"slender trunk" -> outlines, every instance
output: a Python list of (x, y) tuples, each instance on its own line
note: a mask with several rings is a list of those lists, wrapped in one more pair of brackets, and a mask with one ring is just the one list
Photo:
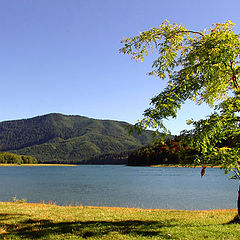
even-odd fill
[(237, 204), (238, 212), (238, 216), (240, 216), (240, 185), (239, 183), (238, 197)]

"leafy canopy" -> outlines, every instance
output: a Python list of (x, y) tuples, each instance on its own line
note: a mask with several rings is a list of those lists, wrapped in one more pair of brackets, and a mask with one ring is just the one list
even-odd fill
[(200, 154), (196, 157), (196, 164), (205, 164), (214, 166), (218, 165), (225, 169), (225, 172), (228, 173), (231, 171), (235, 173), (232, 178), (240, 180), (240, 168), (239, 164), (240, 158), (240, 130), (239, 126), (240, 122), (239, 112), (240, 108), (240, 98), (239, 94), (235, 95), (237, 96), (229, 97), (221, 103), (215, 107), (215, 112), (206, 118), (198, 121), (189, 120), (188, 124), (192, 124), (194, 126), (193, 130), (182, 132), (185, 138), (192, 148), (198, 150)]
[[(167, 79), (168, 83), (165, 89), (156, 96), (152, 98), (150, 103), (151, 107), (145, 110), (143, 116), (145, 117), (133, 126), (140, 132), (148, 127), (154, 128), (166, 134), (167, 130), (163, 124), (162, 120), (171, 117), (176, 118), (178, 111), (183, 103), (188, 99), (195, 101), (198, 104), (205, 102), (211, 107), (220, 102), (215, 108), (215, 112), (210, 116), (203, 120), (197, 121), (188, 121), (196, 128), (189, 132), (185, 131), (184, 134), (200, 153), (198, 163), (211, 163), (212, 165), (221, 164), (225, 169), (236, 170), (236, 176), (240, 177), (238, 164), (239, 158), (238, 142), (239, 138), (239, 118), (238, 114), (240, 107), (239, 91), (240, 57), (240, 36), (234, 32), (233, 28), (234, 24), (230, 21), (215, 24), (211, 28), (199, 31), (192, 31), (181, 25), (177, 24), (171, 24), (165, 20), (160, 26), (141, 33), (138, 36), (125, 39), (121, 42), (125, 45), (120, 51), (125, 54), (129, 54), (134, 59), (143, 61), (143, 58), (148, 55), (149, 51), (153, 53), (157, 56), (152, 65), (153, 70), (148, 74), (156, 76), (162, 79)], [(231, 146), (223, 146), (227, 141), (231, 141)]]

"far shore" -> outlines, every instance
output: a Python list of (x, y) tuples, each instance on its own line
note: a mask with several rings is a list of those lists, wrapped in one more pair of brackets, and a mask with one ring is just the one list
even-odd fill
[(77, 164), (0, 164), (0, 167), (7, 167), (20, 166), (18, 167), (25, 166), (77, 166)]
[[(157, 165), (150, 165), (150, 167), (172, 167), (187, 168), (202, 168), (202, 166), (200, 165), (194, 166), (196, 165), (187, 165), (171, 164), (161, 164)], [(204, 165), (208, 168), (221, 168), (221, 166), (214, 166)]]
[[(20, 166), (18, 167), (31, 166), (64, 166), (79, 166), (79, 164), (55, 164), (53, 163), (49, 164), (45, 163), (35, 164), (4, 164), (0, 163), (0, 167), (13, 167)], [(181, 168), (200, 168), (203, 166), (199, 165), (197, 166), (193, 165), (189, 165), (171, 164), (160, 164), (158, 165), (151, 165), (141, 166), (144, 167), (164, 167)], [(206, 165), (207, 168), (221, 168), (221, 166), (210, 166)], [(94, 164), (89, 164), (92, 165), (96, 165)], [(137, 164), (136, 167), (138, 167)], [(104, 163), (103, 165), (105, 165)]]

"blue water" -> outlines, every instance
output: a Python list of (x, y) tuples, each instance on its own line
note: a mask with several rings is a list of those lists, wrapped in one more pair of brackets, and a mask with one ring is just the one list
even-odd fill
[(81, 165), (75, 166), (23, 167), (0, 167), (0, 201), (10, 201), (15, 196), (19, 199), (26, 198), (28, 202), (55, 202), (60, 205), (75, 205), (108, 206), (150, 208), (183, 209), (190, 210), (197, 209), (201, 210), (203, 209), (236, 208), (236, 203), (238, 184), (237, 180), (230, 180), (228, 175), (225, 175), (223, 171), (219, 169), (207, 169), (207, 173), (202, 179), (200, 176), (200, 168), (161, 168), (94, 165)]

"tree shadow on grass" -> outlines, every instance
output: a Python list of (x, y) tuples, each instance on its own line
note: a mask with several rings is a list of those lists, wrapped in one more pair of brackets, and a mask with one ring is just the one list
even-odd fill
[(233, 220), (232, 220), (227, 224), (240, 224), (240, 216), (238, 215), (236, 215)]
[(14, 218), (20, 217), (23, 216), (28, 216), (25, 214), (15, 214), (4, 213), (0, 214), (0, 221), (9, 219)]
[(118, 233), (122, 235), (142, 236), (149, 237), (158, 236), (162, 236), (161, 228), (165, 226), (174, 226), (171, 221), (140, 221), (136, 220), (118, 221), (91, 221), (63, 222), (55, 223), (48, 220), (37, 220), (29, 219), (25, 221), (19, 222), (18, 226), (13, 227), (8, 225), (6, 227), (6, 233), (3, 235), (12, 237), (17, 236), (23, 239), (28, 238), (33, 239), (37, 239), (42, 238), (47, 239), (51, 235), (70, 234), (76, 236), (80, 238), (98, 237), (103, 237), (108, 234), (112, 232)]

